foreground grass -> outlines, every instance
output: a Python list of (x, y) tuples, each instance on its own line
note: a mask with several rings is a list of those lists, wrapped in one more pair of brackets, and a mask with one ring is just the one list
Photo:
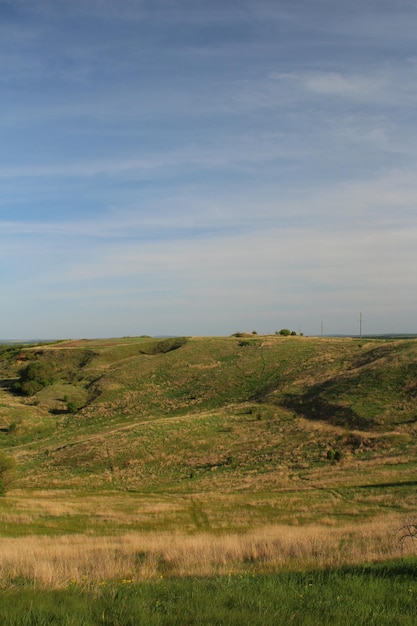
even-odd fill
[(265, 626), (294, 624), (311, 625), (407, 625), (416, 624), (417, 604), (417, 561), (393, 561), (388, 563), (361, 567), (346, 567), (332, 570), (286, 573), (257, 576), (246, 574), (225, 577), (173, 579), (134, 584), (128, 579), (115, 583), (103, 583), (91, 589), (75, 584), (63, 591), (41, 591), (24, 588), (0, 592), (0, 622), (5, 626), (44, 626), (52, 624), (79, 626), (105, 625), (110, 626), (171, 625), (246, 625), (261, 624)]

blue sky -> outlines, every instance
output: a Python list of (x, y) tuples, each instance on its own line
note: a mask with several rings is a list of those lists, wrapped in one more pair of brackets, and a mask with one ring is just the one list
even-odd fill
[(417, 286), (417, 1), (353, 0), (349, 2), (327, 0), (0, 0), (0, 279), (1, 283), (0, 338), (57, 338), (118, 336), (147, 334), (226, 335), (238, 331), (272, 332), (286, 327), (309, 334), (330, 333), (358, 333), (361, 312), (364, 332), (416, 332)]

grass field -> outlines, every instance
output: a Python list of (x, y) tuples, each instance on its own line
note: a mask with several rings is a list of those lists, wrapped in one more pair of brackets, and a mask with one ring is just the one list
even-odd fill
[[(401, 539), (400, 527), (415, 522), (417, 471), (417, 344), (416, 340), (284, 337), (244, 335), (236, 337), (217, 337), (156, 339), (141, 337), (106, 340), (67, 341), (39, 346), (5, 346), (0, 349), (0, 450), (17, 460), (13, 480), (0, 502), (0, 570), (1, 604), (17, 596), (16, 611), (27, 602), (40, 615), (32, 620), (0, 623), (148, 624), (203, 623), (345, 623), (341, 607), (348, 596), (340, 587), (352, 585), (358, 592), (357, 623), (412, 624), (414, 561), (416, 547), (412, 538)], [(31, 362), (48, 372), (48, 382), (32, 395), (19, 395), (12, 387)], [(389, 604), (388, 588), (395, 583), (405, 608), (401, 614), (393, 596), (391, 621), (381, 621), (382, 608)], [(168, 598), (177, 597), (178, 611), (168, 599), (163, 610), (155, 610), (154, 599), (166, 592)], [(326, 603), (329, 622), (314, 620)], [(81, 622), (75, 611), (85, 604), (90, 608)], [(97, 613), (114, 599), (114, 614)], [(197, 617), (199, 602), (213, 619)], [(61, 621), (47, 615), (62, 609)], [(300, 613), (296, 607), (297, 597), (307, 609)], [(179, 621), (186, 609), (190, 622)], [(256, 610), (253, 594), (262, 598)], [(210, 599), (216, 588), (219, 604)], [(364, 606), (365, 588), (371, 602)], [(143, 621), (134, 621), (132, 610)], [(188, 605), (181, 608), (180, 595)]]
[(162, 578), (137, 585), (127, 578), (116, 584), (104, 581), (94, 590), (88, 588), (88, 580), (81, 584), (72, 583), (64, 590), (9, 589), (0, 593), (0, 621), (5, 626), (44, 626), (55, 624), (66, 626), (182, 626), (191, 625), (222, 626), (243, 625), (284, 626), (288, 624), (330, 626), (334, 624), (372, 626), (415, 625), (417, 606), (416, 564), (405, 562), (393, 562), (387, 565), (359, 567), (346, 567), (338, 569), (262, 575), (246, 575), (166, 580)]

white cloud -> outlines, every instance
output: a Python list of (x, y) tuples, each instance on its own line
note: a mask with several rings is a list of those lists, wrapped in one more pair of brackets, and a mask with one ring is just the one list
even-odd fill
[(345, 97), (361, 97), (359, 98), (369, 97), (369, 94), (373, 95), (381, 90), (381, 83), (378, 81), (370, 81), (369, 77), (359, 76), (346, 76), (336, 72), (319, 72), (304, 76), (304, 81), (307, 88), (315, 92), (326, 95), (339, 95)]
[(270, 79), (280, 85), (282, 94), (282, 89), (290, 90), (294, 97), (301, 97), (300, 89), (318, 95), (339, 97), (345, 101), (360, 102), (377, 105), (380, 112), (384, 106), (395, 104), (409, 106), (416, 102), (417, 94), (414, 86), (417, 75), (417, 66), (413, 57), (406, 60), (394, 61), (381, 65), (365, 66), (361, 72), (354, 70), (342, 63), (332, 63), (333, 67), (339, 65), (340, 69), (314, 71), (274, 72), (270, 73)]

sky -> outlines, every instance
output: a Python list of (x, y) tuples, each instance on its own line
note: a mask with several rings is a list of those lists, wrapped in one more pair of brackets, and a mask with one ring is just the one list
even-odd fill
[(364, 333), (417, 332), (417, 0), (89, 0), (0, 0), (0, 337), (5, 339), (111, 337), (147, 335), (227, 335), (240, 331), (270, 333), (285, 327), (306, 334), (358, 334), (360, 317)]

